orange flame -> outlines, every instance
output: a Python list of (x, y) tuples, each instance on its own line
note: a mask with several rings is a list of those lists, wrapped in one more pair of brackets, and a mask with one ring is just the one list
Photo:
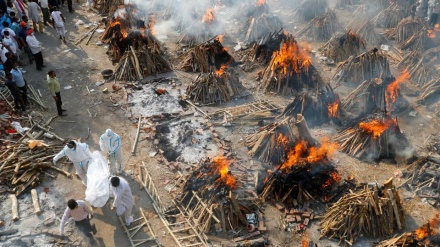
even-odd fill
[(118, 17), (116, 20), (112, 21), (109, 23), (110, 27), (115, 27), (116, 25), (120, 25), (120, 32), (122, 36), (122, 39), (125, 39), (128, 35), (127, 31), (125, 29), (120, 21), (120, 20)]
[(223, 39), (224, 35), (217, 35), (216, 38), (221, 44), (223, 41)]
[(151, 35), (155, 35), (155, 15), (151, 15), (148, 25), (148, 27), (150, 31)]
[(297, 42), (292, 39), (282, 44), (280, 51), (275, 51), (273, 54), (274, 60), (273, 58), (273, 63), (271, 69), (274, 71), (281, 68), (281, 72), (285, 75), (290, 71), (290, 74), (297, 73), (297, 74), (303, 71), (308, 69), (311, 64), (311, 58), (301, 50)]
[(376, 119), (374, 119), (368, 122), (360, 122), (359, 124), (359, 128), (365, 132), (369, 133), (370, 134), (375, 138), (380, 137), (384, 131), (386, 131), (389, 127), (397, 125), (397, 121), (394, 119), (387, 119), (383, 121)]
[(280, 132), (278, 136), (276, 139), (277, 146), (285, 147), (289, 142), (288, 138), (282, 134)]
[(427, 37), (432, 39), (436, 37), (436, 35), (434, 31), (435, 30), (427, 30)]
[(440, 32), (440, 24), (436, 24), (434, 27), (434, 31), (439, 32)]
[(259, 6), (266, 4), (266, 0), (257, 0), (256, 5)]
[(336, 101), (332, 103), (329, 103), (327, 107), (328, 109), (328, 116), (331, 117), (337, 117), (338, 115), (339, 102), (337, 101)]
[[(415, 232), (414, 233), (417, 240), (422, 240), (432, 235), (436, 234), (436, 232), (435, 228), (436, 228), (439, 226), (440, 222), (440, 215), (438, 214), (437, 213), (433, 219), (432, 219), (426, 224), (420, 228), (415, 230)], [(428, 227), (429, 224), (429, 229)]]
[(325, 188), (332, 185), (332, 184), (336, 182), (339, 183), (341, 180), (341, 176), (335, 171), (333, 171), (330, 175), (332, 176), (328, 179), (327, 180), (322, 186), (322, 188)]
[(296, 144), (294, 148), (288, 152), (287, 156), (287, 160), (282, 165), (280, 169), (284, 170), (298, 164), (310, 164), (319, 162), (329, 158), (336, 150), (338, 146), (336, 143), (332, 143), (327, 137), (321, 141), (321, 147), (308, 147), (308, 143), (303, 140)]
[(309, 245), (309, 239), (307, 235), (304, 235), (302, 239), (301, 246), (302, 247), (308, 247)]
[(208, 8), (205, 13), (205, 14), (202, 19), (204, 23), (210, 23), (215, 19), (214, 14), (214, 9), (210, 8)]
[(224, 182), (228, 187), (232, 189), (236, 188), (237, 184), (236, 178), (229, 172), (229, 161), (226, 157), (222, 156), (217, 156), (212, 159), (213, 164), (216, 166), (216, 169), (220, 175), (220, 179), (219, 177), (216, 182)]
[(218, 76), (220, 76), (224, 74), (227, 67), (227, 66), (226, 64), (222, 64), (219, 70), (215, 71), (215, 74)]
[(402, 74), (395, 79), (392, 83), (388, 85), (386, 91), (387, 97), (387, 101), (393, 103), (397, 100), (398, 94), (400, 88), (400, 84), (410, 78), (410, 75), (408, 71), (406, 70), (404, 70)]

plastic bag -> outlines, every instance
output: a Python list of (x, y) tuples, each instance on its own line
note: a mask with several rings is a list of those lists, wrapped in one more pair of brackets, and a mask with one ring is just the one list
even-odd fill
[(92, 206), (97, 207), (103, 207), (106, 203), (108, 201), (110, 192), (109, 189), (109, 174), (110, 176), (107, 160), (103, 157), (99, 151), (94, 151), (92, 155), (92, 162), (89, 164), (87, 172), (87, 187), (85, 193), (85, 200), (89, 202)]

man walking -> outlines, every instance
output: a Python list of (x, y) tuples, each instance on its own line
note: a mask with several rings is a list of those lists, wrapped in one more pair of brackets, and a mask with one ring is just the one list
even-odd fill
[(53, 20), (52, 24), (54, 28), (55, 29), (56, 29), (60, 39), (63, 40), (64, 43), (66, 43), (65, 35), (66, 33), (65, 27), (64, 25), (65, 19), (57, 7), (54, 7), (54, 9), (52, 13), (51, 14)]
[(133, 203), (133, 199), (130, 187), (128, 183), (125, 179), (115, 176), (110, 179), (112, 191), (115, 198), (111, 208), (112, 210), (116, 209), (116, 214), (119, 216), (124, 215), (126, 226), (129, 226), (133, 221), (133, 216), (131, 215), (132, 211)]
[(42, 70), (43, 67), (45, 67), (43, 57), (41, 50), (41, 43), (35, 38), (34, 33), (32, 28), (28, 29), (27, 28), (26, 35), (27, 33), (26, 40), (26, 41), (34, 57), (36, 65), (37, 70)]
[(20, 95), (19, 89), (18, 88), (13, 80), (13, 78), (12, 74), (8, 73), (6, 75), (6, 80), (5, 84), (8, 88), (14, 100), (15, 108), (15, 109), (17, 112), (21, 110), (21, 111), (25, 112), (26, 110), (25, 104), (24, 103)]
[(96, 227), (91, 225), (90, 221), (93, 217), (93, 212), (87, 204), (82, 200), (78, 200), (70, 199), (67, 203), (67, 207), (64, 212), (61, 222), (60, 229), (60, 235), (64, 237), (64, 227), (68, 219), (71, 217), (74, 219), (76, 225), (79, 229), (82, 232), (88, 237), (92, 237), (90, 233), (92, 231), (96, 234)]
[(11, 71), (9, 72), (12, 74), (13, 78), (13, 80), (16, 84), (18, 88), (24, 103), (26, 106), (30, 106), (29, 105), (27, 94), (27, 81), (24, 79), (22, 71), (18, 68), (18, 64), (19, 63), (15, 62)]
[(41, 9), (43, 16), (43, 21), (45, 26), (49, 25), (47, 23), (49, 22), (50, 24), (50, 16), (49, 5), (48, 0), (41, 0), (39, 1)]
[(25, 8), (25, 6), (22, 0), (15, 0), (14, 2), (14, 6), (16, 7), (18, 14), (18, 16), (21, 20), (23, 16), (26, 15)]
[(107, 129), (105, 133), (101, 135), (99, 143), (101, 150), (101, 151), (106, 153), (110, 164), (114, 163), (114, 168), (116, 169), (111, 168), (111, 173), (114, 174), (120, 174), (122, 171), (122, 157), (121, 140), (120, 136), (115, 133), (110, 129)]
[(64, 117), (62, 116), (67, 116), (67, 114), (63, 114), (64, 110), (65, 112), (67, 110), (62, 109), (62, 101), (60, 93), (60, 85), (56, 76), (56, 75), (55, 71), (52, 70), (48, 72), (47, 79), (47, 83), (49, 90), (50, 93), (54, 99), (56, 104), (58, 115), (59, 116)]
[(33, 22), (33, 28), (41, 33), (43, 33), (43, 27), (41, 24), (41, 18), (39, 13), (41, 12), (41, 8), (40, 7), (37, 3), (36, 0), (30, 0), (28, 4), (28, 16)]
[(89, 163), (92, 159), (92, 155), (87, 144), (78, 142), (73, 140), (68, 142), (66, 146), (53, 158), (54, 165), (61, 157), (67, 156), (72, 163), (73, 163), (76, 170), (77, 174), (80, 178), (85, 186), (87, 186), (87, 176), (86, 176)]

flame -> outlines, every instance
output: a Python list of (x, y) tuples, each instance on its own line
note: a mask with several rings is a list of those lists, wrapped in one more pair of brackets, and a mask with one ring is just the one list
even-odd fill
[[(439, 226), (440, 222), (440, 215), (438, 214), (436, 214), (434, 218), (430, 220), (427, 224), (424, 225), (420, 228), (415, 230), (414, 233), (417, 240), (422, 240), (426, 238), (435, 234), (437, 234), (435, 229)], [(429, 229), (428, 227), (429, 225)]]
[(434, 27), (434, 31), (439, 32), (440, 32), (440, 24), (436, 24)]
[(322, 186), (322, 188), (325, 188), (332, 185), (332, 184), (336, 182), (337, 183), (339, 183), (341, 180), (341, 176), (335, 171), (334, 171), (329, 175), (332, 176), (328, 179), (327, 180)]
[(151, 35), (155, 35), (155, 15), (151, 15), (148, 25), (148, 27), (150, 31)]
[(128, 36), (128, 32), (125, 29), (120, 21), (120, 18), (116, 18), (118, 19), (111, 21), (109, 25), (111, 26), (109, 27), (115, 27), (116, 25), (120, 25), (120, 32), (122, 36), (121, 40), (122, 39), (124, 39)]
[(282, 44), (281, 50), (273, 52), (273, 63), (271, 68), (274, 72), (274, 70), (281, 69), (281, 73), (285, 75), (290, 71), (290, 74), (297, 73), (297, 74), (309, 68), (311, 64), (311, 60), (309, 56), (304, 53), (300, 48), (297, 42), (291, 39)]
[(302, 247), (308, 247), (309, 245), (309, 239), (307, 235), (304, 235), (302, 239), (301, 246)]
[(319, 162), (328, 159), (336, 150), (338, 146), (336, 143), (332, 143), (328, 138), (324, 138), (326, 139), (321, 140), (321, 147), (308, 147), (308, 143), (304, 140), (301, 141), (295, 145), (293, 149), (288, 152), (287, 156), (287, 160), (282, 165), (280, 169), (283, 170), (287, 169), (297, 164), (310, 164)]
[(332, 103), (329, 103), (327, 107), (328, 111), (328, 116), (331, 117), (337, 117), (338, 115), (339, 102), (337, 101), (336, 101)]
[(266, 0), (257, 0), (256, 4), (257, 6), (261, 6), (265, 4), (266, 4)]
[(360, 122), (359, 124), (359, 128), (365, 132), (369, 133), (370, 134), (375, 138), (380, 137), (384, 131), (386, 131), (389, 127), (397, 125), (397, 121), (394, 119), (387, 119), (383, 121), (376, 119), (374, 119), (368, 122)]
[(215, 19), (214, 14), (214, 9), (210, 8), (209, 7), (206, 11), (204, 16), (203, 17), (202, 21), (205, 23), (210, 23)]
[(427, 30), (427, 37), (432, 39), (436, 37), (436, 33), (435, 35), (434, 30)]
[(217, 167), (215, 167), (219, 174), (220, 174), (220, 178), (218, 178), (216, 182), (224, 182), (228, 187), (232, 189), (236, 188), (237, 184), (236, 178), (229, 172), (229, 161), (226, 157), (222, 156), (217, 156), (212, 159), (213, 164)]
[(387, 86), (386, 91), (387, 98), (387, 102), (395, 103), (396, 100), (398, 96), (398, 94), (400, 87), (400, 83), (401, 83), (409, 79), (410, 77), (410, 75), (408, 71), (406, 70), (404, 70), (402, 74), (395, 79), (392, 83)]
[(223, 39), (224, 35), (217, 35), (216, 38), (221, 44), (223, 41)]
[(224, 74), (227, 67), (227, 66), (226, 64), (222, 64), (219, 70), (215, 71), (215, 74), (218, 76), (220, 76)]
[(276, 137), (276, 142), (277, 146), (286, 147), (289, 142), (288, 138), (282, 134), (280, 132), (277, 138)]

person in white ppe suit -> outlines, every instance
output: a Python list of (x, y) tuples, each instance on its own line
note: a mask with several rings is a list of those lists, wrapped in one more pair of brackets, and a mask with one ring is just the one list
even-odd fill
[(87, 176), (86, 176), (89, 163), (92, 161), (92, 155), (87, 144), (78, 142), (73, 140), (68, 142), (66, 146), (53, 158), (53, 162), (56, 166), (56, 162), (62, 157), (67, 156), (71, 162), (73, 162), (75, 168), (78, 175), (82, 181), (82, 183), (87, 187)]
[(133, 221), (132, 211), (133, 203), (133, 198), (131, 190), (129, 185), (127, 181), (121, 177), (113, 176), (110, 180), (112, 192), (115, 198), (111, 208), (112, 210), (116, 209), (116, 214), (119, 216), (124, 215), (126, 226), (129, 226)]
[(101, 135), (99, 143), (101, 150), (101, 151), (106, 153), (108, 158), (109, 158), (109, 164), (113, 164), (114, 162), (114, 166), (111, 166), (111, 174), (120, 174), (122, 171), (122, 155), (121, 140), (120, 136), (113, 132), (111, 129), (107, 129), (105, 133)]

